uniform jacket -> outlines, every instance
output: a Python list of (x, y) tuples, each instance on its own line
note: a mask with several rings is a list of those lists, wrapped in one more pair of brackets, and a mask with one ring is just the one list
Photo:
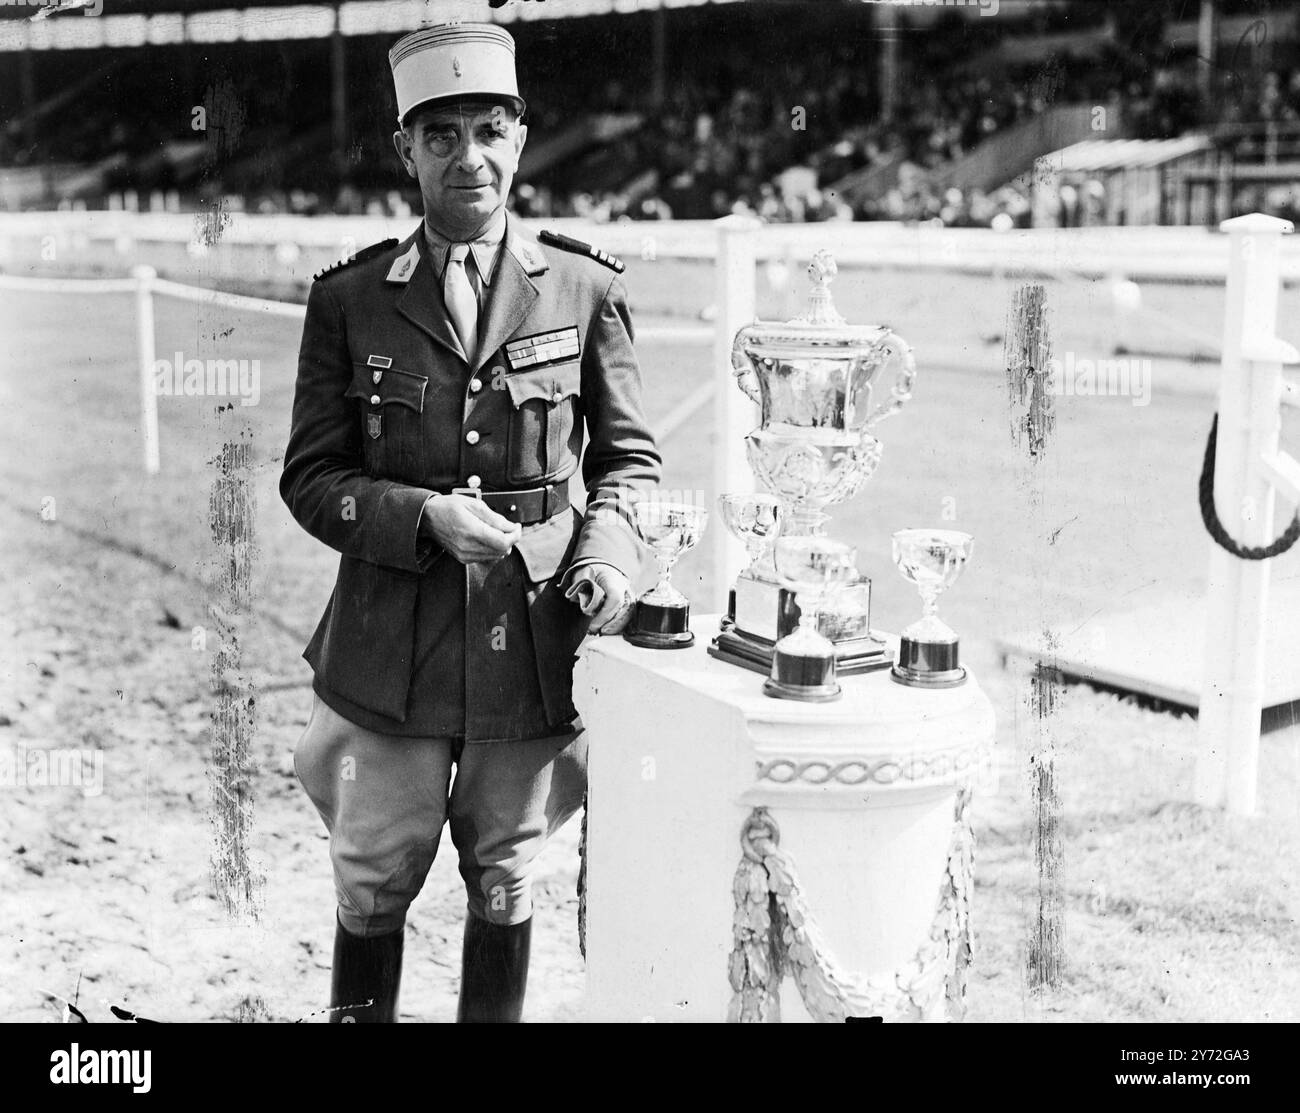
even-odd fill
[[(310, 534), (342, 554), (333, 595), (304, 654), (316, 674), (316, 691), (343, 714), (369, 728), (395, 733), (463, 736), (468, 741), (533, 737), (561, 731), (575, 716), (570, 690), (572, 662), (590, 621), (560, 590), (566, 570), (601, 560), (635, 577), (642, 551), (617, 491), (655, 486), (661, 461), (642, 413), (640, 376), (622, 280), (595, 259), (535, 243), (510, 217), (479, 326), (479, 354), (469, 367), (449, 321), (422, 231), (317, 279), (309, 294), (281, 493), (293, 516)], [(418, 532), (425, 500), (477, 477), (483, 490), (518, 490), (566, 480), (578, 470), (580, 457), (587, 498), (586, 514), (568, 508), (544, 522), (526, 526), (514, 551), (498, 563), (463, 565)]]

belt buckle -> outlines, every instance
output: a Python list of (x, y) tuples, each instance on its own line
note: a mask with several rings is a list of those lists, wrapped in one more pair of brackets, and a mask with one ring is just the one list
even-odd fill
[(455, 487), (451, 489), (451, 494), (465, 495), (481, 500), (483, 496), (481, 488), (477, 487), (470, 487)]

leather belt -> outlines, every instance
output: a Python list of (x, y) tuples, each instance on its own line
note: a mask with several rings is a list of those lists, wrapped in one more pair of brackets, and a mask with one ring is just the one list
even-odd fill
[(449, 493), (479, 498), (492, 510), (513, 522), (523, 525), (528, 525), (545, 521), (566, 509), (570, 506), (567, 483), (514, 491), (485, 491), (477, 487), (453, 487)]

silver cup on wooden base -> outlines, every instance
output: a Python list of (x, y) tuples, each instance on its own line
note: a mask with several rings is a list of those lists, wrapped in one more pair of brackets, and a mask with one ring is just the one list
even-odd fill
[(763, 692), (771, 697), (812, 702), (823, 702), (839, 698), (842, 691), (836, 677), (836, 646), (818, 630), (819, 612), (828, 593), (856, 578), (855, 551), (851, 546), (822, 537), (799, 536), (777, 539), (773, 555), (776, 576), (783, 586), (796, 593), (800, 614), (798, 626), (775, 644), (770, 674), (763, 686)]
[(663, 649), (683, 649), (693, 644), (694, 636), (689, 627), (690, 612), (688, 599), (670, 583), (671, 570), (681, 555), (697, 544), (709, 518), (706, 509), (687, 503), (667, 502), (650, 499), (636, 504), (632, 510), (640, 536), (653, 551), (658, 565), (659, 579), (654, 587), (638, 599), (623, 636), (631, 643), (644, 648)]
[(965, 682), (966, 670), (959, 662), (959, 636), (937, 616), (938, 596), (956, 580), (972, 552), (973, 540), (970, 534), (947, 530), (909, 529), (896, 532), (892, 538), (892, 556), (902, 575), (917, 587), (923, 602), (923, 617), (902, 631), (897, 660), (891, 671), (891, 678), (904, 685), (926, 688), (955, 687)]

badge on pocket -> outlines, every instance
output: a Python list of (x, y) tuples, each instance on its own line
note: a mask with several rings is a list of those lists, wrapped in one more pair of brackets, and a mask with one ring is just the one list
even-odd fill
[(377, 439), (382, 435), (383, 429), (383, 417), (382, 413), (369, 413), (367, 416), (367, 432), (371, 439)]
[(382, 378), (384, 370), (391, 368), (392, 364), (392, 358), (373, 354), (369, 354), (367, 362), (367, 366), (375, 369), (372, 372), (372, 381), (375, 385), (379, 384)]

